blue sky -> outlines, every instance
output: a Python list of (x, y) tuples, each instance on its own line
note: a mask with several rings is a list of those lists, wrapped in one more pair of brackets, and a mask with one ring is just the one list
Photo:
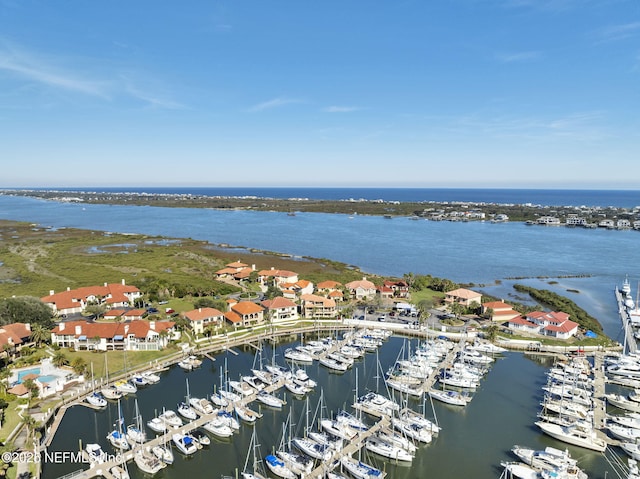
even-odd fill
[(0, 0), (0, 154), (3, 166), (0, 187), (65, 186), (335, 186), (639, 188), (640, 184), (640, 3), (636, 0), (461, 0), (188, 1), (113, 0), (109, 2)]

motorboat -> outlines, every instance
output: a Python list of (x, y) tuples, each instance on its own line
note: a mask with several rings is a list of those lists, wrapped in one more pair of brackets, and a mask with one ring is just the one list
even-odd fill
[(287, 348), (284, 353), (284, 357), (288, 360), (292, 362), (299, 363), (313, 363), (313, 358), (311, 354), (307, 352), (297, 349), (291, 348)]
[(103, 450), (100, 444), (94, 443), (90, 443), (85, 446), (85, 450), (89, 458), (89, 462), (93, 464), (101, 464), (105, 462), (107, 458), (107, 454)]
[(112, 430), (106, 437), (107, 439), (115, 449), (126, 450), (130, 448), (130, 445), (125, 435), (122, 431), (116, 430)]
[(413, 460), (413, 455), (401, 447), (386, 441), (376, 436), (369, 436), (365, 442), (365, 449), (372, 452), (395, 461), (410, 462)]
[(172, 435), (172, 440), (180, 452), (186, 455), (191, 455), (198, 451), (198, 448), (195, 441), (191, 436), (187, 434), (176, 433)]
[(350, 456), (346, 455), (341, 458), (340, 462), (344, 469), (346, 470), (357, 479), (381, 479), (385, 477), (386, 473), (372, 466), (355, 459)]
[(86, 401), (91, 405), (95, 407), (102, 408), (107, 406), (107, 401), (103, 395), (99, 392), (93, 392), (86, 397)]
[(596, 435), (596, 431), (592, 428), (587, 428), (576, 425), (570, 426), (566, 426), (546, 421), (538, 421), (534, 423), (546, 434), (558, 440), (581, 447), (601, 452), (605, 451), (607, 447), (606, 441)]
[(464, 395), (458, 391), (454, 390), (441, 390), (431, 389), (427, 392), (429, 396), (434, 399), (447, 404), (458, 406), (466, 406), (471, 399), (470, 396)]
[(541, 470), (556, 471), (562, 469), (572, 473), (570, 477), (577, 479), (587, 479), (587, 475), (577, 467), (577, 460), (572, 458), (567, 450), (560, 450), (549, 446), (542, 449), (538, 449), (516, 445), (511, 450), (518, 458), (526, 464), (536, 469)]
[(240, 424), (238, 420), (229, 412), (225, 410), (217, 410), (216, 417), (222, 421), (234, 430), (240, 430)]
[(268, 406), (275, 408), (282, 408), (286, 404), (285, 400), (265, 391), (261, 391), (256, 395), (256, 400)]
[(382, 395), (371, 391), (357, 399), (353, 406), (353, 407), (378, 417), (385, 416), (390, 416), (399, 411), (400, 407), (396, 402)]
[(130, 379), (129, 381), (137, 387), (135, 388), (146, 386), (149, 384), (145, 377), (141, 374), (133, 374)]
[(297, 475), (291, 470), (287, 466), (283, 461), (274, 455), (270, 454), (265, 457), (265, 463), (268, 469), (275, 475), (284, 479), (296, 479)]
[(128, 381), (125, 380), (115, 381), (114, 386), (123, 394), (134, 394), (137, 392), (137, 388), (135, 385)]
[(159, 417), (155, 417), (147, 422), (147, 426), (153, 431), (159, 434), (164, 434), (167, 430), (167, 423)]
[(540, 474), (538, 470), (527, 464), (521, 462), (513, 461), (502, 461), (500, 464), (508, 474), (504, 477), (524, 479), (540, 479)]
[(309, 438), (295, 437), (292, 441), (293, 445), (302, 452), (315, 459), (325, 462), (329, 461), (333, 453), (332, 449), (327, 444), (321, 444)]
[(261, 391), (266, 387), (266, 383), (265, 383), (256, 376), (254, 375), (245, 375), (241, 377), (241, 380), (248, 384), (253, 388), (257, 391)]
[(172, 450), (169, 444), (160, 444), (152, 447), (151, 449), (154, 455), (159, 459), (166, 464), (172, 464), (174, 460), (174, 455)]
[(283, 461), (290, 470), (299, 475), (307, 475), (313, 470), (315, 462), (314, 459), (306, 455), (287, 450), (276, 450), (276, 456)]
[(179, 403), (177, 409), (178, 414), (188, 420), (192, 421), (197, 419), (198, 415), (194, 408), (191, 407), (188, 403), (183, 401), (183, 402)]
[(328, 357), (323, 357), (319, 359), (319, 363), (331, 370), (334, 371), (344, 372), (347, 371), (349, 367), (348, 364), (327, 356)]
[(155, 474), (165, 467), (166, 467), (166, 463), (161, 460), (148, 448), (141, 447), (135, 451), (134, 456), (134, 461), (140, 470), (145, 473), (153, 475)]
[(158, 418), (164, 421), (168, 425), (166, 426), (176, 428), (183, 425), (183, 420), (172, 410), (164, 410), (163, 413), (158, 416)]
[(189, 371), (193, 370), (194, 368), (193, 364), (185, 358), (185, 359), (180, 360), (177, 364), (178, 364), (178, 366), (184, 370)]
[(432, 433), (425, 427), (414, 422), (398, 418), (392, 418), (391, 422), (394, 428), (408, 437), (423, 443), (430, 443), (432, 440)]
[(109, 471), (114, 478), (117, 479), (130, 479), (130, 477), (126, 469), (121, 466), (117, 465), (115, 465), (109, 469)]
[(254, 423), (258, 419), (262, 417), (262, 414), (255, 411), (249, 408), (238, 403), (233, 407), (236, 413), (240, 419), (249, 423)]
[(199, 429), (196, 429), (190, 433), (190, 437), (191, 435), (200, 445), (205, 446), (209, 446), (211, 442), (209, 436), (206, 435), (203, 431)]
[(145, 379), (148, 384), (154, 384), (158, 383), (161, 379), (159, 375), (150, 371), (147, 371), (140, 374)]
[(226, 438), (231, 437), (234, 433), (234, 431), (229, 425), (226, 421), (217, 418), (213, 420), (206, 423), (202, 426), (205, 430), (214, 435), (220, 438)]
[(132, 424), (127, 426), (126, 433), (127, 440), (131, 443), (136, 443), (141, 444), (146, 442), (146, 433), (136, 424)]
[(293, 371), (292, 375), (292, 379), (293, 379), (298, 383), (303, 385), (309, 388), (314, 388), (317, 386), (317, 382), (309, 377), (305, 369), (301, 368), (298, 368)]
[(301, 396), (305, 395), (311, 391), (308, 387), (304, 386), (293, 381), (293, 379), (285, 379), (285, 388), (292, 394), (296, 396)]
[(214, 410), (213, 406), (210, 401), (205, 398), (198, 398), (192, 397), (194, 398), (189, 398), (189, 404), (199, 415), (203, 415), (212, 414)]
[(124, 394), (114, 385), (110, 385), (103, 387), (100, 391), (100, 392), (103, 396), (105, 398), (109, 400), (117, 400), (123, 397)]
[(242, 396), (250, 396), (256, 392), (254, 388), (253, 388), (247, 383), (243, 381), (238, 381), (231, 380), (228, 385), (235, 391)]

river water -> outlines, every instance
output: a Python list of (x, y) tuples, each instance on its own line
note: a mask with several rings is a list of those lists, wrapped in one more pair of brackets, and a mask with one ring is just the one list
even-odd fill
[[(289, 216), (283, 213), (72, 204), (0, 195), (0, 218), (37, 223), (44, 226), (67, 227), (197, 239), (217, 243), (341, 261), (375, 274), (400, 276), (409, 272), (444, 277), (460, 282), (475, 283), (474, 289), (509, 300), (518, 297), (511, 287), (515, 281), (567, 295), (601, 322), (607, 335), (622, 341), (613, 290), (628, 275), (634, 287), (640, 278), (640, 234), (635, 231), (615, 231), (529, 226), (519, 223), (496, 224), (413, 221), (406, 219), (308, 213)], [(564, 447), (539, 433), (534, 424), (547, 365), (517, 353), (509, 353), (494, 366), (470, 405), (462, 412), (435, 405), (443, 430), (435, 443), (421, 449), (411, 468), (388, 466), (390, 477), (496, 478), (500, 475), (499, 461), (510, 459), (509, 450), (514, 444)], [(178, 459), (174, 465), (162, 471), (160, 478), (189, 474), (212, 477), (229, 474), (244, 464), (251, 433), (246, 425), (229, 443), (217, 444), (187, 460)], [(99, 414), (81, 406), (70, 409), (52, 445), (59, 450), (78, 450), (78, 439), (106, 444), (105, 435), (117, 414), (113, 406)], [(150, 418), (155, 408), (174, 407), (184, 393), (186, 373), (177, 369), (169, 371), (160, 383), (137, 394), (144, 417)], [(347, 407), (353, 398), (354, 373), (335, 375), (314, 364), (311, 375), (318, 379), (330, 405)], [(276, 444), (286, 413), (267, 411), (256, 427), (263, 454)], [(221, 359), (189, 375), (192, 394), (205, 394), (217, 381)], [(592, 478), (614, 473), (601, 456), (579, 449), (571, 450)], [(229, 357), (229, 370), (247, 372), (253, 359), (253, 352)], [(380, 353), (380, 362), (389, 365), (397, 355), (402, 340), (396, 338), (385, 344)], [(54, 478), (74, 470), (74, 464), (51, 464), (45, 467), (45, 478)], [(373, 367), (369, 358), (359, 366), (360, 381), (371, 381)], [(131, 420), (132, 399), (124, 402), (125, 417)], [(294, 417), (305, 407), (294, 400)]]
[[(548, 360), (516, 353), (508, 353), (495, 363), (468, 406), (462, 410), (438, 403), (411, 401), (411, 407), (438, 421), (442, 430), (430, 445), (421, 445), (411, 466), (384, 463), (377, 457), (364, 455), (363, 459), (386, 470), (391, 479), (416, 479), (424, 477), (494, 479), (501, 474), (500, 461), (515, 460), (509, 451), (516, 444), (542, 448), (550, 445), (563, 448), (562, 444), (541, 434), (534, 424), (541, 399)], [(324, 418), (343, 408), (355, 412), (350, 407), (357, 392), (359, 396), (368, 390), (383, 391), (379, 371), (387, 371), (405, 345), (405, 339), (395, 337), (388, 340), (377, 353), (370, 353), (347, 373), (335, 374), (317, 363), (307, 367), (308, 374), (318, 382), (318, 388), (305, 400), (295, 399), (286, 394), (287, 405), (280, 411), (254, 404), (253, 408), (265, 414), (254, 426), (242, 425), (239, 433), (229, 440), (213, 440), (212, 445), (187, 458), (182, 457), (174, 448), (175, 463), (156, 474), (158, 478), (208, 477), (235, 476), (236, 468), (241, 471), (246, 459), (253, 427), (255, 427), (262, 457), (280, 445), (283, 427), (291, 408), (293, 435), (300, 434), (307, 421), (312, 424), (322, 390), (325, 400)], [(188, 373), (177, 367), (163, 373), (161, 382), (139, 390), (137, 394), (122, 401), (122, 410), (126, 425), (133, 421), (136, 399), (145, 422), (164, 408), (175, 410), (177, 403), (185, 397), (187, 379), (191, 396), (204, 397), (220, 384), (220, 368), (227, 364), (229, 379), (248, 373), (256, 358), (253, 350), (246, 349), (236, 356), (227, 352), (218, 355), (215, 362), (205, 359), (202, 368)], [(97, 442), (110, 451), (105, 437), (118, 418), (117, 404), (111, 403), (106, 411), (97, 412), (78, 405), (68, 410), (49, 451), (75, 451), (89, 442)], [(592, 478), (603, 478), (610, 468), (602, 455), (579, 448), (569, 447), (570, 451)], [(62, 464), (45, 464), (43, 478), (52, 479), (79, 469), (81, 465), (66, 462)], [(132, 478), (143, 478), (142, 474), (132, 462), (129, 467)], [(282, 351), (286, 344), (276, 346), (276, 360), (282, 364)], [(264, 347), (265, 357), (272, 355), (271, 344)]]

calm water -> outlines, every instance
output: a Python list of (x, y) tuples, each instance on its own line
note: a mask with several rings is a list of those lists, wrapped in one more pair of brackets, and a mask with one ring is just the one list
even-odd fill
[[(568, 296), (601, 321), (608, 336), (622, 340), (613, 291), (627, 275), (634, 286), (640, 279), (640, 236), (639, 232), (532, 227), (517, 223), (496, 224), (411, 221), (407, 219), (320, 214), (299, 214), (293, 218), (283, 213), (66, 204), (0, 195), (0, 218), (27, 221), (50, 227), (69, 227), (173, 237), (184, 237), (285, 253), (301, 257), (329, 258), (351, 264), (371, 273), (401, 276), (408, 272), (444, 277), (477, 284), (473, 288), (508, 300), (518, 298), (511, 285), (516, 282), (547, 288)], [(545, 367), (519, 354), (512, 354), (497, 363), (468, 409), (457, 413), (439, 405), (436, 410), (444, 431), (434, 444), (422, 449), (411, 468), (387, 468), (393, 478), (434, 477), (498, 478), (500, 461), (510, 458), (508, 451), (515, 444), (548, 445), (554, 442), (539, 433), (534, 425)], [(228, 443), (223, 443), (164, 470), (162, 478), (193, 473), (197, 477), (233, 473), (234, 468), (243, 466), (251, 433), (246, 427)], [(104, 445), (107, 427), (114, 423), (115, 408), (97, 414), (83, 407), (70, 409), (54, 444), (54, 448), (78, 450), (78, 433), (83, 442), (98, 440)], [(161, 383), (139, 393), (139, 403), (145, 418), (164, 405), (173, 408), (183, 395), (185, 373), (178, 369), (170, 371)], [(314, 377), (318, 378), (333, 409), (351, 402), (353, 395), (353, 372), (340, 376), (328, 373), (320, 366), (314, 366)], [(286, 413), (267, 412), (257, 426), (263, 454), (276, 443)], [(192, 394), (205, 394), (218, 380), (219, 359), (215, 364), (189, 375)], [(579, 449), (574, 453), (591, 472), (590, 477), (604, 478), (605, 465), (598, 456)], [(230, 357), (229, 368), (236, 374), (248, 371), (254, 356), (250, 354)], [(386, 344), (380, 358), (387, 364), (396, 357), (399, 339)], [(368, 358), (358, 376), (369, 388), (374, 368)], [(47, 479), (69, 472), (71, 465), (48, 467)], [(130, 400), (124, 405), (126, 420), (131, 420), (133, 404)], [(294, 402), (294, 418), (305, 406)]]
[[(561, 444), (539, 433), (534, 424), (542, 396), (541, 388), (545, 381), (544, 373), (550, 365), (518, 353), (510, 353), (498, 360), (481, 385), (471, 403), (463, 411), (438, 403), (426, 404), (426, 416), (437, 420), (443, 431), (431, 444), (421, 446), (411, 466), (384, 465), (380, 459), (369, 455), (363, 458), (378, 466), (386, 468), (391, 479), (416, 479), (424, 477), (494, 479), (501, 474), (500, 461), (514, 460), (509, 451), (516, 444), (542, 448), (549, 445), (565, 448)], [(307, 368), (308, 374), (320, 383), (315, 392), (309, 396), (307, 413), (307, 401), (287, 397), (288, 404), (281, 412), (254, 404), (264, 415), (255, 425), (261, 456), (267, 455), (280, 444), (283, 425), (291, 408), (294, 435), (300, 434), (307, 421), (312, 422), (323, 390), (327, 407), (322, 417), (334, 414), (341, 408), (350, 409), (356, 390), (356, 374), (358, 378), (358, 395), (368, 390), (377, 390), (382, 383), (376, 376), (378, 360), (384, 372), (396, 359), (405, 339), (391, 337), (377, 353), (370, 353), (349, 372), (342, 374), (331, 373), (317, 363)], [(186, 379), (192, 395), (201, 397), (212, 392), (214, 385), (219, 385), (220, 369), (228, 358), (229, 378), (235, 378), (249, 371), (255, 359), (254, 352), (248, 350), (237, 356), (226, 353), (217, 356), (215, 362), (206, 360), (201, 369), (188, 373), (177, 367), (163, 374), (161, 382), (140, 390), (136, 396), (143, 418), (148, 420), (164, 407), (174, 409), (186, 393)], [(242, 470), (248, 451), (252, 426), (242, 425), (240, 432), (227, 441), (213, 440), (211, 446), (186, 459), (175, 450), (176, 462), (155, 476), (161, 478), (198, 477), (219, 477), (223, 474), (234, 475), (236, 467)], [(105, 437), (117, 418), (117, 406), (112, 403), (106, 411), (98, 412), (77, 405), (68, 411), (49, 451), (78, 451), (79, 443), (100, 442), (107, 451), (109, 447)], [(572, 454), (590, 474), (590, 478), (603, 478), (608, 468), (603, 456), (578, 448), (569, 448)], [(52, 479), (78, 469), (77, 464), (47, 465), (44, 479)], [(126, 424), (134, 417), (134, 398), (129, 398), (121, 403)], [(129, 469), (133, 478), (143, 477), (133, 462)], [(419, 411), (425, 406), (418, 401), (411, 401), (410, 406)], [(284, 349), (284, 344), (277, 347), (277, 358)], [(265, 346), (265, 356), (271, 356), (270, 346)]]
[[(469, 223), (413, 221), (403, 218), (385, 219), (381, 217), (306, 213), (292, 217), (283, 213), (102, 205), (80, 205), (0, 195), (0, 218), (25, 221), (56, 227), (69, 227), (175, 237), (188, 237), (217, 244), (226, 244), (291, 254), (295, 257), (327, 258), (358, 266), (364, 271), (384, 275), (400, 276), (409, 272), (449, 278), (462, 283), (476, 283), (478, 289), (507, 300), (515, 298), (512, 278), (524, 278), (517, 281), (567, 294), (601, 321), (607, 334), (615, 338), (621, 333), (612, 291), (627, 275), (634, 286), (640, 279), (640, 233), (636, 231), (587, 230), (575, 228), (526, 226), (522, 223), (497, 224), (474, 222)], [(559, 283), (549, 285), (549, 278)]]
[(382, 199), (389, 201), (414, 202), (464, 202), (510, 204), (529, 204), (549, 206), (609, 206), (630, 208), (640, 205), (640, 191), (628, 190), (575, 190), (551, 189), (435, 188), (342, 188), (240, 187), (194, 187), (190, 188), (178, 187), (140, 187), (136, 188), (128, 187), (94, 188), (47, 188), (68, 191), (111, 192), (118, 193), (125, 192), (163, 194), (188, 194), (204, 196), (220, 196), (237, 197), (252, 196), (266, 198), (299, 198), (333, 200), (365, 199), (370, 200)]

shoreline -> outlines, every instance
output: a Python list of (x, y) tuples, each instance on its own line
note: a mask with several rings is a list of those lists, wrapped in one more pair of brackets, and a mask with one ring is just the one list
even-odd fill
[(359, 199), (338, 200), (333, 199), (284, 198), (249, 196), (211, 196), (199, 194), (81, 191), (57, 189), (40, 190), (30, 189), (0, 189), (0, 195), (29, 197), (64, 203), (123, 205), (134, 206), (148, 206), (174, 208), (205, 208), (231, 211), (236, 210), (270, 212), (283, 212), (293, 217), (298, 213), (318, 213), (373, 216), (382, 216), (389, 219), (402, 218), (417, 220), (465, 222), (486, 222), (495, 223), (518, 222), (536, 226), (561, 226), (591, 229), (628, 230), (640, 230), (640, 207), (628, 208), (623, 207), (549, 206), (527, 203), (521, 204), (468, 201), (407, 201)]

